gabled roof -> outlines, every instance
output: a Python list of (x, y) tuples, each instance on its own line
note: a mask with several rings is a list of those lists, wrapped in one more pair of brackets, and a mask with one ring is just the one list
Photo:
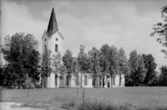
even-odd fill
[(58, 27), (56, 18), (54, 10), (54, 8), (52, 8), (52, 10), (49, 22), (47, 32), (48, 36), (52, 36), (57, 30), (58, 32)]
[(62, 39), (64, 39), (64, 38), (60, 32), (58, 30), (57, 32)]

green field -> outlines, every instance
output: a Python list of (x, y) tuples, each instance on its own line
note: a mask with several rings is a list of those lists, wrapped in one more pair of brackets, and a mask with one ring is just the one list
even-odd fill
[[(167, 87), (126, 87), (124, 88), (104, 88), (94, 89), (96, 88), (89, 89), (85, 89), (85, 100), (88, 100), (101, 102), (110, 103), (117, 106), (124, 105), (126, 105), (134, 107), (146, 107), (150, 108), (161, 107), (167, 107)], [(83, 90), (81, 89), (79, 89), (78, 94), (77, 96), (77, 89), (75, 88), (60, 88), (58, 89), (27, 89), (29, 90), (21, 89), (23, 90), (15, 89), (3, 89), (0, 91), (1, 93), (1, 101), (5, 101), (22, 102), (24, 103), (29, 102), (51, 102), (58, 99), (66, 99), (64, 100), (72, 99), (80, 101), (82, 101), (83, 94)]]

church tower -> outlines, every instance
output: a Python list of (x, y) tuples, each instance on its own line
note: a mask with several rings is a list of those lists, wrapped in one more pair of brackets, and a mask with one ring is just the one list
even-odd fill
[[(52, 10), (48, 26), (47, 31), (44, 31), (42, 38), (42, 54), (43, 52), (43, 55), (46, 50), (50, 50), (51, 52), (51, 57), (53, 54), (57, 54), (55, 53), (60, 52), (61, 56), (63, 53), (63, 42), (64, 38), (59, 31), (57, 22), (54, 9), (53, 7)], [(51, 73), (50, 77), (47, 78), (46, 85), (47, 88), (55, 88), (55, 74), (53, 73)]]

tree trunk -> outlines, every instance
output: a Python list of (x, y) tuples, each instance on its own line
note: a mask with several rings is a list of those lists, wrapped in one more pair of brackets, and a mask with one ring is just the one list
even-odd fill
[(18, 89), (21, 89), (20, 78), (18, 81)]
[(42, 88), (46, 88), (46, 77), (43, 76), (42, 79)]
[(28, 87), (27, 88), (28, 84), (28, 79), (29, 81), (28, 77), (29, 77), (27, 73), (26, 75), (26, 90)]
[(83, 79), (82, 75), (83, 75), (81, 72), (81, 89), (83, 86), (83, 80), (82, 77)]
[(121, 75), (120, 73), (119, 82), (119, 86), (121, 86), (121, 78), (122, 80)]
[(68, 73), (68, 88), (70, 88), (70, 82), (71, 76), (70, 78), (70, 73)]
[(98, 90), (99, 84), (98, 75), (97, 77), (96, 75), (95, 80), (95, 86)]

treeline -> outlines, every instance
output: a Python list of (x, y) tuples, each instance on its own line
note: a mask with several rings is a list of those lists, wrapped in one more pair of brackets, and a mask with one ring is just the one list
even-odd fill
[[(48, 49), (44, 54), (40, 55), (39, 51), (37, 50), (38, 42), (35, 40), (33, 35), (29, 34), (25, 35), (24, 33), (17, 33), (12, 36), (7, 36), (5, 39), (5, 44), (2, 49), (3, 56), (6, 61), (6, 65), (0, 66), (0, 86), (11, 88), (28, 88), (37, 85), (43, 87), (46, 87), (46, 78), (53, 72), (57, 78), (58, 76), (61, 80), (64, 74), (67, 74), (69, 83), (72, 76), (76, 76), (76, 82), (79, 86), (82, 82), (78, 82), (78, 73), (84, 74), (87, 73), (93, 77), (94, 82), (99, 82), (99, 76), (103, 78), (106, 76), (112, 77), (115, 75), (120, 75), (120, 85), (121, 83), (121, 75), (125, 75), (125, 85), (128, 86), (167, 86), (167, 67), (162, 65), (161, 69), (161, 73), (156, 72), (156, 68), (157, 64), (155, 62), (154, 57), (150, 54), (147, 55), (143, 54), (137, 54), (137, 51), (135, 50), (130, 53), (129, 59), (128, 60), (123, 48), (118, 49), (114, 46), (110, 46), (107, 44), (102, 45), (100, 49), (94, 47), (86, 53), (85, 48), (82, 44), (77, 57), (77, 63), (74, 59), (70, 50), (67, 50), (65, 54), (61, 57), (60, 53), (55, 54), (51, 53)], [(94, 83), (94, 87), (99, 87), (98, 83)], [(36, 84), (40, 82), (41, 80), (41, 84)]]
[(162, 66), (160, 69), (160, 73), (157, 72), (156, 69), (157, 64), (155, 62), (155, 58), (150, 54), (147, 55), (143, 54), (142, 55), (138, 54), (137, 55), (137, 51), (132, 51), (130, 54), (129, 62), (130, 68), (130, 74), (127, 74), (125, 78), (126, 78), (126, 86), (167, 86), (167, 68), (166, 66)]

